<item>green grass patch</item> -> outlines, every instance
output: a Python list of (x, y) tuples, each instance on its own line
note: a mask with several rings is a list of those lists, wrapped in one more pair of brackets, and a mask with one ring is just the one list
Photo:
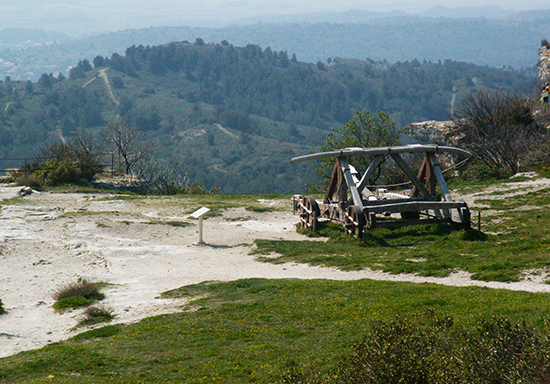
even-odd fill
[(439, 318), (451, 317), (456, 325), (467, 329), (475, 329), (481, 320), (497, 316), (519, 323), (526, 322), (536, 329), (542, 329), (550, 311), (550, 295), (469, 287), (448, 287), (439, 285), (373, 281), (285, 280), (248, 279), (225, 283), (204, 283), (186, 287), (166, 293), (164, 297), (186, 297), (197, 298), (186, 312), (149, 318), (135, 324), (101, 328), (39, 350), (26, 352), (0, 360), (0, 381), (10, 383), (40, 381), (52, 375), (58, 380), (69, 383), (127, 383), (131, 382), (240, 383), (249, 382), (274, 383), (284, 378), (290, 369), (325, 373), (337, 367), (342, 358), (353, 350), (353, 346), (368, 337), (378, 322), (391, 322), (397, 316), (411, 318), (429, 313)]
[(81, 296), (74, 296), (60, 299), (56, 301), (56, 303), (52, 307), (57, 310), (72, 309), (84, 307), (91, 305), (94, 301)]
[(103, 300), (106, 296), (100, 291), (104, 284), (102, 283), (91, 283), (83, 280), (62, 287), (55, 292), (54, 297), (56, 302), (53, 306), (54, 309), (59, 310), (84, 307), (88, 306), (99, 300)]
[[(518, 205), (528, 201), (547, 205), (531, 209), (518, 210), (508, 209), (484, 218), (482, 224), (482, 232), (472, 229), (464, 231), (454, 231), (447, 225), (429, 225), (399, 228), (395, 229), (379, 228), (367, 230), (363, 239), (359, 240), (345, 235), (342, 227), (328, 222), (320, 222), (316, 233), (300, 228), (299, 232), (312, 236), (322, 236), (326, 241), (306, 240), (255, 240), (256, 248), (252, 252), (261, 261), (276, 263), (297, 262), (339, 268), (343, 270), (357, 270), (368, 268), (396, 274), (401, 273), (412, 273), (424, 276), (447, 276), (455, 271), (466, 271), (473, 274), (472, 278), (480, 280), (509, 282), (521, 280), (524, 270), (543, 269), (550, 269), (550, 195), (545, 189), (516, 199)], [(487, 200), (492, 204), (500, 207), (506, 205), (508, 200)]]
[(146, 224), (157, 225), (166, 225), (176, 227), (186, 227), (192, 225), (192, 224), (188, 222), (169, 220), (166, 221), (162, 220), (151, 220), (146, 223)]
[(82, 318), (79, 322), (78, 326), (88, 326), (111, 321), (115, 316), (112, 309), (107, 308), (103, 307), (97, 307), (93, 306), (95, 307), (90, 307), (85, 310), (83, 314)]

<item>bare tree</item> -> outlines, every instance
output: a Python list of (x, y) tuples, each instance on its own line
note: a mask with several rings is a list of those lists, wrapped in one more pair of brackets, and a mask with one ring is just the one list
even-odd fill
[(155, 159), (151, 159), (139, 163), (136, 168), (136, 172), (141, 181), (141, 187), (145, 193), (153, 193), (165, 195), (170, 195), (180, 193), (184, 193), (190, 182), (189, 172), (189, 168), (178, 164), (168, 163)]
[(147, 159), (151, 156), (151, 151), (150, 147), (145, 141), (136, 126), (130, 124), (124, 120), (107, 123), (107, 135), (108, 139), (115, 148), (115, 153), (119, 167), (125, 174), (134, 174), (134, 167), (140, 162)]
[(530, 157), (538, 142), (545, 133), (545, 129), (536, 122), (532, 113), (529, 99), (522, 96), (492, 92), (480, 92), (466, 97), (462, 102), (460, 107), (453, 119), (459, 134), (464, 137), (461, 141), (461, 146), (470, 151), (479, 159), (490, 167), (503, 170), (515, 175), (523, 162)]

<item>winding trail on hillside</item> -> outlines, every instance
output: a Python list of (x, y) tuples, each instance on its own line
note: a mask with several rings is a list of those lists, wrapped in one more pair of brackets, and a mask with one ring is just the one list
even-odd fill
[(232, 133), (220, 124), (218, 123), (215, 124), (215, 125), (219, 130), (227, 135), (232, 138), (238, 139), (240, 138), (236, 135)]
[(99, 75), (103, 80), (108, 94), (112, 101), (118, 106), (120, 106), (120, 103), (116, 98), (113, 93), (109, 79), (106, 72), (107, 72), (108, 68), (104, 68), (99, 71)]

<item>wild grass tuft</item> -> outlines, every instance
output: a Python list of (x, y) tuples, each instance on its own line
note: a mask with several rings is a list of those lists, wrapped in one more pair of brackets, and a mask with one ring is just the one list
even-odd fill
[(57, 290), (54, 295), (56, 302), (53, 307), (58, 310), (73, 308), (84, 307), (92, 304), (93, 302), (101, 300), (105, 298), (104, 294), (100, 290), (102, 284), (96, 283), (91, 283), (83, 280), (78, 282), (67, 285)]
[(102, 306), (97, 307), (93, 306), (88, 308), (84, 311), (83, 316), (78, 325), (81, 326), (87, 326), (96, 324), (104, 322), (108, 322), (112, 320), (115, 316), (111, 308), (101, 307)]

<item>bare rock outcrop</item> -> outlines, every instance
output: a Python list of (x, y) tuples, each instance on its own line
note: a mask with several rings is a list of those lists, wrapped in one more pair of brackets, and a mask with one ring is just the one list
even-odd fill
[(550, 81), (550, 46), (543, 44), (539, 50), (539, 59), (537, 64), (539, 72), (539, 76), (543, 84)]
[(456, 124), (452, 121), (435, 121), (416, 122), (409, 125), (405, 131), (408, 136), (422, 144), (450, 145), (455, 146), (457, 145), (462, 137), (456, 130)]

